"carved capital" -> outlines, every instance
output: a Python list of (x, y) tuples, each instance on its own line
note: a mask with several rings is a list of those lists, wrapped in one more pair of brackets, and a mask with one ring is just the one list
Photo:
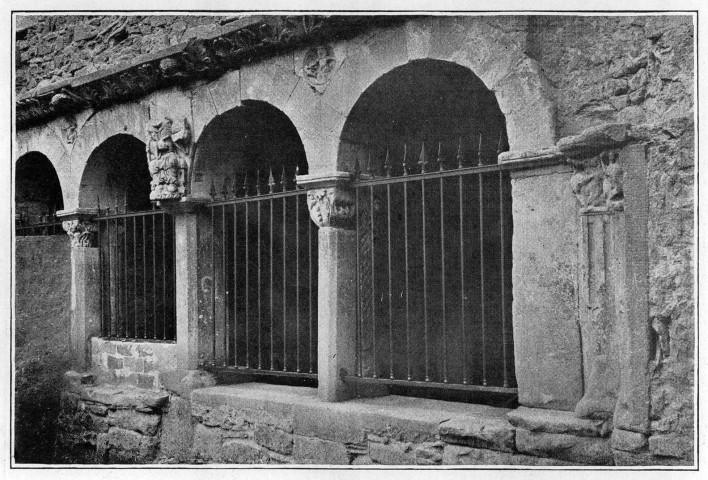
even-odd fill
[(569, 160), (575, 171), (570, 180), (571, 188), (579, 203), (581, 214), (606, 213), (624, 210), (624, 194), (623, 190), (624, 170), (618, 160), (620, 155), (615, 151), (604, 151), (599, 156), (584, 160)]
[(71, 247), (97, 247), (97, 237), (98, 227), (96, 223), (83, 219), (74, 219), (61, 222), (63, 228), (71, 238)]
[(307, 201), (311, 219), (320, 227), (333, 227), (349, 229), (354, 228), (355, 206), (355, 199), (354, 195), (349, 188), (343, 187), (327, 187), (307, 191)]

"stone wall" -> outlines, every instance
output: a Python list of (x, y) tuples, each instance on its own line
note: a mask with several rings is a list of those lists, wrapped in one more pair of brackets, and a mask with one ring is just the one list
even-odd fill
[(649, 284), (650, 320), (654, 330), (655, 358), (650, 367), (652, 371), (651, 393), (652, 397), (650, 452), (666, 459), (683, 459), (690, 462), (693, 456), (694, 333), (695, 325), (693, 296), (694, 160), (693, 84), (694, 70), (692, 18), (683, 16), (595, 17), (557, 17), (533, 17), (530, 50), (538, 58), (555, 87), (559, 136), (576, 134), (590, 126), (610, 122), (626, 122), (635, 125), (633, 135), (647, 144), (647, 182), (649, 186)]
[(202, 16), (192, 15), (170, 16), (37, 16), (24, 16), (16, 45), (16, 92), (21, 95), (35, 88), (45, 86), (67, 78), (78, 77), (122, 63), (133, 61), (138, 56), (156, 52), (194, 37), (204, 37), (220, 33), (222, 26), (238, 19), (234, 16)]
[(111, 340), (99, 338), (92, 338), (92, 366), (103, 381), (110, 383), (126, 384), (148, 389), (157, 388), (159, 384), (159, 371), (174, 369), (176, 364), (177, 346), (175, 342), (143, 342), (128, 340)]
[(36, 463), (51, 461), (56, 417), (59, 407), (61, 377), (69, 365), (70, 292), (71, 288), (70, 243), (67, 235), (17, 237), (15, 252), (15, 308), (14, 315), (15, 351), (15, 455), (16, 461)]

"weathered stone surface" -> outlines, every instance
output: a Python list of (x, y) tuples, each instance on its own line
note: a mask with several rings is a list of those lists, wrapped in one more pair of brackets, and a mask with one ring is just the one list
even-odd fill
[(652, 454), (656, 456), (679, 458), (686, 458), (692, 456), (692, 451), (693, 449), (691, 443), (684, 438), (673, 435), (652, 435), (649, 439), (649, 449)]
[(616, 429), (612, 432), (611, 441), (612, 449), (630, 452), (638, 452), (642, 450), (645, 450), (648, 444), (646, 435), (640, 433), (632, 432), (620, 429)]
[(501, 452), (487, 449), (481, 449), (451, 445), (446, 445), (444, 449), (442, 465), (514, 465), (537, 466), (562, 466), (575, 465), (574, 463), (551, 459), (514, 453)]
[(293, 435), (269, 426), (259, 424), (255, 426), (254, 435), (255, 440), (258, 444), (276, 452), (288, 455), (292, 454), (293, 450)]
[(293, 458), (295, 463), (306, 464), (345, 465), (349, 464), (350, 460), (345, 446), (341, 443), (324, 440), (317, 438), (306, 437), (299, 435), (294, 435), (293, 452)]
[(194, 389), (209, 387), (216, 385), (216, 380), (210, 373), (199, 370), (180, 370), (168, 370), (159, 372), (159, 381), (161, 386), (171, 392), (184, 398), (188, 399)]
[(519, 452), (537, 456), (553, 458), (565, 461), (593, 465), (613, 465), (613, 457), (609, 439), (584, 437), (562, 434), (540, 433), (532, 432), (522, 429), (516, 429), (516, 447)]
[(357, 456), (351, 461), (351, 465), (373, 465), (374, 463), (370, 456), (366, 455), (360, 455), (362, 456)]
[(223, 463), (250, 464), (267, 463), (269, 456), (267, 452), (253, 441), (234, 439), (230, 439), (225, 441), (220, 448), (219, 461)]
[(667, 457), (655, 456), (648, 451), (642, 452), (628, 452), (620, 450), (613, 450), (614, 460), (616, 466), (690, 466), (695, 463), (691, 460)]
[(629, 124), (615, 123), (595, 126), (586, 129), (579, 135), (561, 138), (556, 145), (563, 154), (571, 158), (583, 158), (595, 156), (603, 149), (616, 148), (620, 146), (628, 140)]
[(505, 418), (463, 417), (457, 417), (440, 424), (439, 433), (442, 440), (448, 443), (470, 446), (480, 448), (486, 448), (503, 451), (514, 451), (514, 437), (515, 429)]
[(97, 387), (88, 387), (82, 390), (81, 395), (82, 399), (107, 405), (113, 408), (133, 408), (147, 410), (159, 410), (167, 404), (169, 396), (164, 393), (131, 387), (127, 385), (117, 386), (102, 385)]
[(223, 440), (223, 432), (220, 428), (210, 427), (206, 427), (201, 424), (196, 424), (194, 429), (193, 450), (194, 455), (205, 460), (219, 460), (219, 456)]
[(299, 435), (319, 438), (342, 443), (357, 443), (363, 441), (365, 437), (361, 414), (358, 410), (345, 414), (336, 407), (331, 407), (327, 404), (322, 404), (297, 406), (294, 409), (294, 433)]
[(109, 424), (129, 430), (133, 430), (146, 435), (156, 435), (162, 416), (154, 414), (148, 414), (130, 410), (124, 410), (122, 409), (108, 412), (107, 421)]
[(191, 406), (189, 401), (177, 396), (173, 396), (170, 400), (169, 409), (162, 417), (161, 442), (161, 454), (181, 460), (186, 460), (191, 454), (191, 448), (193, 443), (194, 431), (191, 414)]
[(421, 465), (437, 465), (441, 463), (443, 456), (443, 451), (446, 444), (442, 442), (426, 442), (415, 448), (414, 452), (416, 464)]
[(379, 443), (369, 443), (369, 454), (371, 459), (378, 464), (389, 465), (412, 465), (416, 463), (416, 458), (411, 443), (405, 442), (391, 441), (385, 444)]
[(565, 433), (575, 435), (592, 437), (597, 436), (604, 437), (608, 436), (612, 429), (611, 421), (580, 419), (571, 412), (556, 410), (548, 410), (521, 406), (507, 414), (508, 421), (514, 426), (535, 432), (558, 433)]
[(158, 438), (145, 436), (135, 432), (116, 427), (112, 427), (105, 436), (105, 448), (108, 450), (110, 463), (149, 463), (156, 457), (159, 446), (159, 442)]

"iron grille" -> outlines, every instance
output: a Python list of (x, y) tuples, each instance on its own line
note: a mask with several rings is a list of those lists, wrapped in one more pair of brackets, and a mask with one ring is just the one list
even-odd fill
[(213, 202), (208, 205), (207, 225), (200, 229), (201, 252), (200, 273), (202, 293), (201, 314), (213, 332), (210, 361), (216, 366), (236, 368), (253, 373), (289, 375), (314, 378), (317, 370), (317, 227), (310, 221), (305, 191), (296, 189), (292, 178), (288, 179), (284, 171), (275, 178), (272, 171), (267, 180), (259, 174), (244, 178), (243, 184), (225, 178), (220, 192), (221, 200), (217, 201), (216, 189), (212, 180), (211, 194)]
[(101, 328), (103, 336), (116, 338), (154, 340), (176, 340), (175, 287), (175, 266), (174, 223), (171, 215), (159, 210), (112, 214), (106, 209), (97, 217), (101, 290)]
[(446, 161), (439, 143), (437, 159), (429, 160), (424, 144), (417, 143), (420, 153), (416, 165), (409, 160), (408, 145), (403, 146), (403, 154), (395, 166), (387, 150), (382, 166), (374, 168), (370, 154), (364, 174), (355, 163), (357, 230), (357, 377), (396, 385), (435, 387), (515, 393), (515, 386), (511, 316), (511, 194), (509, 174), (495, 159), (484, 159), (481, 150), (473, 165), (466, 161), (460, 139), (455, 162)]

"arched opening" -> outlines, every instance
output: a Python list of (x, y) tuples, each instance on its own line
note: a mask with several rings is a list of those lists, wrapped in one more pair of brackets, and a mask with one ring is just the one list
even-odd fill
[(368, 171), (368, 156), (371, 155), (374, 174), (382, 175), (386, 149), (389, 149), (392, 176), (402, 174), (402, 158), (405, 145), (410, 156), (408, 160), (411, 168), (416, 163), (423, 143), (432, 159), (436, 158), (439, 147), (449, 166), (456, 166), (458, 149), (462, 144), (462, 153), (470, 165), (481, 156), (484, 163), (496, 163), (496, 151), (506, 145), (506, 129), (505, 120), (495, 96), (471, 70), (451, 62), (435, 60), (416, 60), (394, 69), (377, 79), (359, 98), (352, 109), (342, 130), (338, 159), (339, 169), (353, 172), (357, 160), (361, 171)]
[(475, 401), (501, 393), (513, 396), (515, 384), (511, 327), (511, 192), (509, 176), (497, 164), (498, 153), (507, 149), (505, 119), (492, 92), (470, 70), (453, 63), (435, 60), (417, 60), (392, 70), (373, 83), (356, 102), (344, 126), (339, 150), (338, 167), (354, 173), (357, 203), (357, 293), (358, 301), (357, 376), (368, 381), (386, 382), (399, 393), (424, 395), (427, 388), (471, 394)]
[(109, 138), (99, 145), (91, 154), (82, 175), (79, 194), (79, 208), (100, 208), (111, 213), (148, 210), (151, 206), (149, 198), (151, 177), (148, 170), (145, 144), (133, 136), (126, 134), (119, 134)]
[[(56, 211), (63, 209), (63, 200), (61, 188), (57, 174), (50, 160), (40, 152), (30, 152), (21, 156), (16, 162), (15, 179), (15, 225), (22, 231), (30, 231), (27, 227), (31, 225), (52, 223), (56, 221), (55, 215)], [(58, 228), (50, 233), (63, 233), (62, 229)]]
[(307, 173), (308, 167), (303, 146), (297, 131), (287, 116), (275, 107), (260, 101), (244, 101), (243, 105), (218, 116), (206, 126), (196, 146), (192, 191), (193, 198), (212, 199), (198, 223), (200, 248), (197, 266), (201, 292), (198, 313), (207, 327), (200, 338), (204, 339), (200, 355), (205, 361), (226, 370), (255, 373), (265, 380), (311, 385), (317, 376), (317, 228), (310, 220), (305, 191), (296, 189), (294, 175)]
[(257, 183), (263, 192), (268, 190), (269, 176), (272, 172), (275, 183), (280, 183), (284, 171), (287, 181), (293, 181), (297, 169), (300, 174), (306, 174), (308, 169), (304, 148), (296, 128), (285, 114), (274, 106), (262, 101), (246, 100), (243, 104), (216, 117), (206, 126), (196, 145), (193, 175), (192, 196), (202, 198), (216, 195), (220, 198), (256, 193)]

